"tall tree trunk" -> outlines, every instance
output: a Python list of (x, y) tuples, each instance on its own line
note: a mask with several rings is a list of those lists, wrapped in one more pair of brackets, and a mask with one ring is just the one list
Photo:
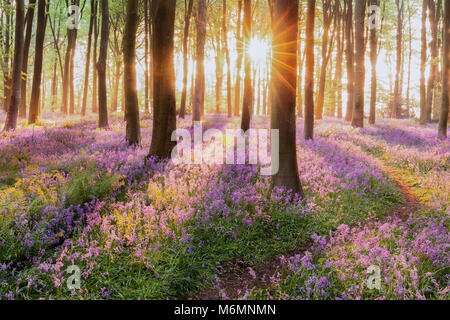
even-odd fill
[(323, 116), (324, 99), (325, 95), (326, 77), (326, 73), (329, 60), (328, 47), (330, 39), (329, 38), (329, 31), (332, 20), (332, 11), (331, 0), (322, 0), (323, 6), (323, 27), (322, 50), (322, 63), (320, 72), (319, 83), (319, 89), (317, 101), (316, 105), (315, 116), (317, 120), (321, 120)]
[(408, 3), (408, 16), (409, 32), (408, 45), (409, 43), (408, 52), (408, 61), (407, 92), (406, 104), (407, 106), (407, 113), (406, 115), (408, 119), (410, 118), (411, 114), (410, 110), (411, 104), (410, 98), (411, 80), (411, 75), (412, 53), (412, 23), (411, 19), (412, 17), (411, 8), (411, 4), (409, 0)]
[(206, 0), (199, 0), (198, 5), (197, 22), (196, 20), (197, 33), (196, 56), (196, 72), (195, 85), (193, 109), (193, 121), (201, 121), (202, 110), (204, 102), (205, 88), (205, 78), (204, 57), (205, 51), (206, 29), (206, 14), (207, 16)]
[(95, 11), (95, 0), (91, 0), (91, 12), (89, 25), (88, 40), (86, 57), (85, 70), (84, 89), (83, 93), (82, 108), (81, 113), (84, 117), (86, 114), (86, 110), (87, 100), (89, 81), (90, 68), (90, 64), (91, 60), (90, 61), (92, 42), (92, 35), (94, 23)]
[(315, 14), (315, 10), (316, 0), (308, 0), (307, 6), (305, 52), (306, 57), (305, 84), (305, 104), (304, 133), (304, 137), (307, 141), (313, 139), (314, 135), (314, 63), (315, 65), (314, 56), (314, 34)]
[[(376, 110), (377, 88), (377, 69), (376, 71), (378, 52), (378, 47), (377, 30), (374, 26), (370, 31), (370, 49), (371, 71), (371, 90), (370, 107), (369, 122), (371, 125), (375, 124), (376, 118)], [(371, 4), (374, 6), (379, 6), (379, 0), (371, 0)]]
[(106, 69), (108, 48), (109, 32), (109, 15), (108, 0), (101, 0), (101, 14), (102, 18), (101, 27), (101, 33), (100, 46), (99, 57), (97, 65), (98, 77), (98, 84), (99, 92), (98, 90), (99, 113), (99, 127), (104, 128), (108, 127), (107, 95), (106, 78)]
[(115, 57), (115, 70), (114, 72), (115, 76), (114, 83), (114, 87), (112, 96), (111, 107), (112, 112), (117, 112), (118, 108), (118, 100), (120, 85), (121, 68), (122, 64), (119, 57)]
[(25, 21), (26, 19), (26, 27), (23, 53), (22, 70), (21, 98), (20, 102), (19, 111), (19, 118), (26, 118), (27, 94), (28, 67), (28, 63), (29, 51), (31, 42), (33, 25), (34, 15), (36, 0), (30, 0), (27, 11)]
[(299, 177), (297, 161), (296, 142), (296, 100), (297, 60), (298, 14), (298, 0), (273, 0), (273, 20), (274, 18), (273, 43), (274, 51), (272, 65), (273, 89), (275, 93), (272, 99), (272, 107), (271, 128), (279, 130), (279, 171), (273, 176), (272, 180), (273, 186), (286, 189), (298, 194), (303, 198), (304, 196)]
[[(433, 105), (434, 100), (433, 99), (436, 82), (438, 67), (437, 69), (438, 61), (438, 24), (440, 13), (439, 6), (437, 6), (435, 0), (429, 0), (428, 4), (429, 8), (429, 19), (430, 23), (431, 33), (432, 40), (430, 45), (431, 55), (431, 59), (430, 72), (428, 80), (427, 102), (426, 111), (426, 122), (431, 122), (431, 117)], [(442, 0), (437, 0), (438, 2)]]
[(343, 97), (342, 93), (343, 85), (342, 87), (343, 69), (343, 59), (344, 51), (345, 45), (344, 47), (345, 39), (344, 35), (345, 27), (345, 18), (344, 13), (345, 13), (341, 7), (340, 1), (337, 2), (338, 14), (337, 23), (339, 24), (337, 33), (338, 37), (337, 53), (336, 60), (336, 72), (335, 76), (336, 80), (337, 99), (336, 101), (337, 117), (342, 120), (343, 114), (343, 102), (342, 97)]
[(92, 112), (97, 114), (98, 110), (98, 90), (97, 81), (98, 75), (96, 65), (97, 59), (98, 41), (99, 31), (98, 33), (99, 26), (98, 24), (100, 19), (98, 19), (98, 12), (99, 0), (95, 0), (95, 4), (94, 9), (95, 13), (94, 20), (94, 37), (93, 60), (93, 76), (92, 99)]
[(302, 30), (300, 25), (303, 18), (303, 2), (299, 2), (299, 24), (298, 29), (297, 52), (297, 59), (298, 59), (297, 63), (298, 67), (297, 76), (297, 116), (299, 117), (303, 117), (303, 96), (301, 90), (302, 90), (302, 86), (303, 78), (302, 80), (303, 68), (303, 57), (301, 52), (302, 34)]
[(394, 89), (394, 98), (393, 105), (392, 116), (397, 119), (401, 117), (401, 84), (400, 80), (402, 61), (403, 32), (404, 0), (396, 0), (397, 12), (397, 29), (396, 52), (396, 69)]
[(15, 130), (17, 125), (18, 110), (20, 101), (21, 85), (21, 74), (23, 57), (24, 35), (24, 17), (25, 13), (24, 6), (24, 0), (16, 0), (16, 13), (15, 36), (14, 61), (13, 66), (12, 83), (10, 103), (7, 114), (4, 130), (5, 131)]
[(352, 122), (352, 126), (362, 128), (364, 125), (364, 100), (365, 66), (365, 39), (364, 35), (365, 29), (365, 7), (366, 9), (365, 1), (356, 1), (355, 10), (355, 95), (354, 108)]
[(244, 28), (243, 36), (244, 40), (244, 64), (245, 72), (244, 87), (243, 108), (242, 115), (241, 128), (245, 133), (250, 127), (250, 117), (251, 119), (250, 109), (253, 102), (253, 92), (251, 76), (251, 63), (250, 56), (248, 50), (251, 34), (251, 0), (244, 0), (244, 22), (243, 20)]
[[(45, 35), (46, 25), (46, 0), (38, 0), (37, 26), (36, 35), (35, 54), (35, 58), (33, 78), (31, 97), (30, 103), (29, 118), (28, 123), (33, 125), (37, 121), (39, 113), (39, 103), (41, 91), (42, 72), (43, 56)], [(43, 93), (42, 98), (46, 95)]]
[(139, 0), (129, 0), (127, 6), (127, 12), (123, 43), (124, 71), (124, 75), (123, 82), (125, 94), (125, 109), (126, 131), (126, 140), (129, 145), (137, 145), (140, 141), (140, 131), (139, 108), (136, 84), (136, 36), (139, 18), (138, 13)]
[(11, 33), (10, 29), (11, 23), (11, 14), (7, 7), (9, 4), (8, 0), (3, 0), (2, 16), (5, 10), (5, 20), (6, 20), (4, 28), (5, 33), (4, 34), (4, 42), (3, 65), (2, 67), (3, 71), (3, 76), (4, 78), (3, 83), (4, 91), (3, 108), (6, 113), (9, 106), (11, 87), (10, 58), (9, 60), (11, 45)]
[(220, 31), (215, 33), (216, 49), (215, 47), (216, 55), (215, 59), (216, 75), (215, 93), (216, 103), (216, 113), (218, 114), (220, 113), (220, 109), (222, 97), (223, 74), (223, 49), (221, 45), (222, 41), (221, 40), (221, 35)]
[(438, 130), (438, 134), (439, 138), (444, 139), (447, 137), (447, 130), (449, 110), (449, 106), (450, 70), (450, 0), (445, 0), (444, 15), (444, 24), (443, 33), (444, 43), (443, 66), (443, 78), (442, 101), (439, 122)]
[[(154, 110), (152, 140), (150, 150), (150, 156), (155, 156), (159, 158), (169, 158), (173, 147), (175, 146), (175, 142), (171, 141), (172, 132), (176, 129), (176, 111), (175, 88), (174, 55), (174, 31), (176, 0), (155, 0), (153, 39), (154, 79)], [(201, 0), (198, 7), (203, 7), (199, 12), (199, 19), (204, 22), (206, 21), (206, 4), (205, 0)], [(200, 34), (204, 33), (201, 30)]]
[(428, 0), (423, 0), (422, 7), (422, 18), (421, 23), (422, 21), (421, 38), (421, 52), (420, 75), (420, 123), (425, 125), (426, 121), (426, 109), (427, 103), (426, 88), (425, 71), (426, 67), (427, 51), (427, 46), (426, 23), (428, 3)]
[(149, 20), (148, 16), (149, 10), (149, 0), (144, 0), (144, 57), (145, 73), (144, 80), (145, 78), (144, 95), (144, 110), (147, 115), (150, 113), (149, 100), (149, 38)]
[(188, 6), (185, 1), (185, 21), (183, 41), (183, 86), (181, 98), (180, 112), (179, 116), (184, 119), (186, 112), (187, 89), (188, 75), (188, 44), (189, 34), (190, 22), (193, 9), (193, 0), (189, 0)]
[(351, 121), (353, 116), (354, 102), (354, 51), (353, 28), (353, 23), (352, 25), (353, 17), (353, 0), (345, 0), (346, 10), (347, 13), (346, 18), (346, 26), (345, 30), (346, 44), (347, 75), (347, 108), (345, 118), (346, 121)]
[(222, 25), (223, 45), (223, 49), (225, 53), (225, 61), (227, 65), (227, 114), (228, 118), (232, 118), (231, 84), (231, 71), (230, 58), (228, 42), (228, 38), (227, 17), (227, 1), (223, 0), (223, 14)]
[(234, 116), (239, 116), (240, 112), (240, 108), (241, 76), (241, 72), (243, 56), (243, 48), (241, 32), (242, 28), (241, 24), (242, 6), (242, 0), (239, 0), (238, 5), (237, 29), (236, 34), (236, 45), (237, 53), (236, 72), (235, 95)]

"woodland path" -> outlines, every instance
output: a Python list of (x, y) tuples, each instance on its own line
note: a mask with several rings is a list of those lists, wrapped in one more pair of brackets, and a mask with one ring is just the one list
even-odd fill
[[(267, 262), (256, 265), (252, 265), (247, 262), (238, 260), (231, 263), (224, 267), (220, 274), (220, 287), (212, 287), (202, 291), (188, 296), (189, 299), (208, 300), (218, 300), (223, 299), (225, 294), (228, 299), (237, 299), (243, 295), (245, 291), (253, 288), (258, 289), (264, 289), (269, 287), (270, 283), (270, 277), (276, 274), (280, 267), (279, 256)], [(411, 186), (406, 182), (393, 170), (384, 164), (382, 160), (378, 159), (373, 159), (384, 174), (392, 180), (401, 194), (402, 199), (400, 203), (393, 208), (381, 221), (381, 222), (390, 218), (397, 218), (405, 222), (410, 215), (420, 210), (421, 206)], [(310, 250), (311, 245), (299, 246), (284, 254), (286, 256), (303, 255)]]

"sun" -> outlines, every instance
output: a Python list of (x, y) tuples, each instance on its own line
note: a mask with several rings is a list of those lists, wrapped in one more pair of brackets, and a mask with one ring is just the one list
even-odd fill
[(248, 51), (249, 56), (252, 61), (257, 64), (262, 64), (266, 63), (268, 58), (270, 54), (270, 45), (265, 41), (261, 39), (254, 37), (250, 40)]

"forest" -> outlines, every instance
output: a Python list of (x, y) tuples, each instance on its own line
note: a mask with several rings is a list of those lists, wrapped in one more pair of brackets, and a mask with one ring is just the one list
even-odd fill
[(450, 76), (450, 0), (0, 0), (0, 300), (360, 300), (449, 300), (450, 288), (450, 171), (450, 141), (448, 137)]

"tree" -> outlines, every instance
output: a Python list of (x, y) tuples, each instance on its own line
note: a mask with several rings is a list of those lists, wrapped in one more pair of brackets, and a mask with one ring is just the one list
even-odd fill
[(425, 73), (427, 54), (427, 47), (426, 24), (427, 12), (428, 4), (428, 0), (423, 0), (422, 5), (422, 17), (421, 21), (422, 25), (421, 34), (421, 53), (420, 76), (420, 121), (421, 125), (426, 123), (426, 111), (427, 105), (426, 86)]
[(235, 99), (234, 116), (239, 116), (240, 110), (240, 103), (241, 81), (241, 74), (240, 76), (242, 66), (243, 54), (243, 49), (241, 31), (242, 28), (241, 25), (242, 0), (239, 0), (238, 4), (238, 8), (236, 34), (236, 44), (237, 54), (236, 71), (235, 94)]
[(243, 108), (242, 115), (241, 128), (245, 133), (250, 127), (250, 117), (251, 119), (250, 109), (253, 102), (253, 91), (251, 79), (251, 62), (249, 53), (248, 48), (250, 43), (251, 31), (251, 0), (244, 0), (244, 17), (243, 26), (244, 30), (243, 34), (244, 42), (244, 71), (245, 69), (244, 87)]
[(125, 95), (125, 109), (126, 131), (126, 140), (129, 145), (137, 145), (140, 141), (140, 128), (139, 111), (138, 98), (136, 84), (136, 36), (139, 18), (138, 11), (139, 0), (127, 0), (127, 12), (124, 35), (123, 42), (124, 72), (124, 79), (123, 79)]
[(352, 25), (353, 17), (353, 0), (344, 0), (346, 11), (346, 23), (345, 27), (346, 49), (346, 55), (347, 77), (347, 106), (345, 118), (346, 121), (351, 121), (353, 116), (354, 102), (354, 54), (353, 23)]
[[(65, 57), (63, 77), (63, 95), (62, 112), (66, 114), (68, 113), (68, 110), (72, 115), (74, 112), (74, 99), (73, 68), (73, 61), (75, 52), (77, 33), (77, 28), (73, 26), (68, 24), (67, 31), (67, 44)], [(79, 6), (79, 0), (72, 0), (71, 3), (67, 2), (68, 6), (69, 5)], [(68, 13), (69, 17), (73, 12)], [(70, 104), (70, 111), (69, 108), (69, 102)]]
[[(174, 57), (174, 31), (176, 0), (155, 0), (153, 6), (154, 13), (153, 30), (153, 52), (154, 66), (153, 70), (154, 76), (154, 100), (153, 104), (154, 108), (152, 140), (150, 150), (150, 156), (155, 156), (161, 159), (169, 158), (173, 147), (175, 146), (175, 142), (171, 141), (172, 132), (176, 129), (176, 111), (175, 88)], [(206, 4), (205, 0), (201, 0), (205, 6), (204, 10), (199, 10), (199, 18), (203, 18), (202, 22), (206, 16)]]
[(431, 31), (431, 35), (432, 39), (430, 46), (431, 56), (431, 61), (430, 72), (428, 80), (427, 90), (427, 101), (425, 117), (426, 122), (430, 122), (433, 107), (434, 99), (433, 99), (437, 76), (438, 68), (438, 30), (438, 26), (441, 14), (441, 8), (442, 0), (437, 0), (437, 4), (435, 0), (429, 0), (428, 4), (429, 10), (429, 19)]
[(364, 97), (365, 63), (365, 39), (364, 35), (365, 29), (365, 7), (366, 9), (365, 1), (361, 0), (357, 0), (355, 7), (355, 85), (354, 106), (352, 122), (352, 126), (362, 128), (364, 125)]
[(308, 0), (307, 6), (306, 29), (306, 39), (305, 52), (306, 58), (305, 91), (305, 108), (304, 131), (304, 137), (306, 140), (313, 139), (314, 133), (314, 62), (314, 35), (315, 13), (315, 8), (316, 0)]
[[(375, 26), (371, 26), (370, 35), (369, 34), (370, 50), (371, 72), (371, 93), (370, 104), (369, 123), (373, 125), (375, 122), (376, 116), (377, 82), (377, 70), (376, 70), (378, 54), (378, 48), (377, 29)], [(379, 0), (371, 0), (372, 6), (379, 6)]]
[(21, 99), (19, 110), (19, 117), (24, 118), (26, 117), (27, 92), (28, 67), (28, 63), (29, 51), (31, 42), (33, 25), (34, 15), (36, 0), (30, 0), (29, 2), (25, 20), (26, 22), (26, 29), (25, 34), (23, 54), (22, 69)]
[(187, 90), (188, 74), (188, 45), (189, 33), (190, 23), (193, 7), (193, 0), (189, 0), (189, 4), (187, 6), (185, 1), (185, 23), (184, 27), (183, 46), (183, 86), (181, 98), (180, 111), (180, 118), (184, 118), (186, 111)]
[(450, 0), (445, 0), (443, 37), (444, 41), (443, 68), (443, 82), (442, 99), (442, 103), (440, 113), (438, 132), (439, 138), (444, 139), (447, 137), (447, 129), (449, 109), (449, 105), (450, 69)]
[(196, 69), (195, 86), (193, 106), (193, 121), (201, 121), (202, 111), (204, 107), (204, 102), (205, 74), (205, 69), (204, 65), (205, 51), (206, 29), (206, 17), (207, 11), (206, 4), (206, 0), (198, 0), (198, 9), (196, 25), (197, 29), (197, 41), (196, 48), (197, 46), (196, 57)]
[(329, 31), (333, 17), (333, 8), (331, 0), (322, 0), (323, 6), (322, 5), (323, 13), (323, 27), (322, 50), (322, 62), (319, 81), (319, 90), (318, 95), (315, 115), (316, 119), (321, 120), (323, 115), (324, 99), (325, 95), (326, 75), (327, 68), (330, 58), (332, 49), (333, 39), (330, 41), (329, 35)]
[(35, 54), (35, 58), (33, 78), (31, 97), (30, 101), (29, 120), (29, 124), (34, 124), (37, 120), (39, 112), (39, 102), (41, 90), (42, 69), (43, 61), (44, 42), (45, 38), (46, 22), (46, 0), (39, 0), (38, 3), (37, 28), (36, 33)]
[(16, 13), (15, 36), (14, 61), (13, 65), (12, 82), (11, 95), (7, 115), (5, 124), (4, 131), (8, 131), (15, 130), (17, 125), (18, 110), (20, 102), (21, 94), (21, 76), (23, 55), (24, 37), (24, 17), (25, 13), (24, 4), (24, 0), (16, 0)]
[(101, 34), (100, 45), (99, 58), (97, 63), (98, 79), (98, 86), (99, 116), (99, 127), (104, 128), (108, 127), (108, 120), (107, 99), (106, 76), (106, 68), (108, 47), (109, 35), (109, 17), (108, 0), (101, 0), (101, 13), (102, 17), (101, 22)]
[(228, 39), (227, 16), (227, 1), (223, 0), (223, 10), (222, 29), (222, 33), (223, 49), (225, 53), (225, 59), (227, 66), (227, 112), (228, 118), (232, 118), (232, 113), (231, 90), (231, 74), (230, 57), (228, 43)]
[(273, 88), (272, 105), (271, 128), (279, 130), (280, 145), (279, 154), (279, 171), (273, 176), (272, 180), (273, 186), (284, 188), (298, 194), (302, 197), (304, 196), (298, 173), (296, 146), (296, 97), (298, 22), (298, 0), (273, 0), (273, 17), (274, 21), (273, 40), (273, 46), (274, 50), (272, 64), (272, 84)]
[(92, 35), (94, 24), (96, 12), (95, 11), (95, 0), (91, 0), (90, 5), (91, 3), (91, 12), (89, 25), (88, 38), (87, 50), (86, 55), (85, 69), (84, 90), (83, 88), (82, 108), (81, 113), (83, 116), (86, 115), (86, 110), (87, 98), (89, 82), (90, 65), (90, 61), (92, 42)]
[(401, 117), (401, 101), (402, 89), (400, 81), (401, 68), (402, 64), (402, 58), (403, 36), (404, 9), (404, 0), (396, 0), (397, 14), (397, 30), (396, 53), (396, 69), (394, 91), (394, 100), (392, 105), (393, 109), (392, 112), (392, 116), (397, 119)]

